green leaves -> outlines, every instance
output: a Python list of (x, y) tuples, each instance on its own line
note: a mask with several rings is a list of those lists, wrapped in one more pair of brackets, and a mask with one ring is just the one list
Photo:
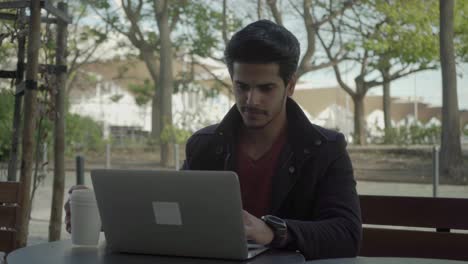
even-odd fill
[(186, 30), (180, 39), (184, 41), (184, 46), (190, 49), (190, 53), (203, 57), (210, 57), (215, 49), (221, 50), (224, 45), (222, 35), (224, 30), (228, 34), (240, 28), (241, 24), (240, 20), (232, 16), (226, 16), (226, 26), (223, 25), (223, 15), (221, 11), (214, 8), (206, 3), (199, 1), (191, 1), (189, 5), (184, 8), (181, 18), (181, 26), (185, 26)]
[(0, 160), (4, 160), (8, 155), (9, 150), (10, 152), (11, 143), (12, 123), (14, 107), (14, 97), (12, 92), (8, 90), (4, 89), (0, 89), (0, 149)]
[(147, 79), (145, 79), (143, 83), (144, 84), (129, 84), (128, 89), (133, 95), (134, 95), (136, 104), (141, 107), (141, 106), (145, 106), (147, 104), (152, 100), (155, 88), (155, 87), (154, 83)]
[(66, 118), (66, 129), (65, 138), (67, 149), (68, 154), (74, 153), (78, 150), (90, 150), (99, 151), (104, 149), (105, 143), (102, 137), (103, 133), (102, 125), (92, 119), (88, 117), (81, 116), (77, 114), (73, 114), (67, 113)]
[(351, 35), (347, 40), (346, 50), (350, 52), (350, 59), (361, 64), (364, 74), (384, 71), (389, 73), (392, 80), (399, 78), (408, 74), (412, 71), (432, 68), (439, 62), (439, 48), (438, 27), (439, 21), (438, 0), (364, 0), (361, 4), (357, 5), (352, 16), (347, 16), (341, 23), (341, 33)]
[(460, 0), (456, 1), (454, 23), (454, 27), (455, 39), (454, 41), (457, 57), (464, 62), (468, 62), (468, 5), (467, 1)]
[(438, 25), (438, 6), (437, 1), (433, 0), (421, 1), (412, 1), (396, 0), (392, 1), (377, 0), (368, 2), (372, 3), (367, 7), (376, 11), (377, 13), (376, 17), (381, 17), (377, 23), (373, 27), (372, 33), (365, 42), (364, 47), (369, 50), (378, 55), (384, 55), (398, 60), (402, 63), (418, 63), (424, 61), (433, 61), (438, 57), (439, 51), (438, 37), (435, 31)]
[(112, 102), (117, 103), (123, 98), (123, 94), (115, 94), (109, 97), (109, 98)]
[(161, 142), (164, 143), (173, 143), (184, 144), (192, 134), (192, 132), (182, 129), (180, 129), (174, 126), (175, 125), (166, 124), (161, 134)]

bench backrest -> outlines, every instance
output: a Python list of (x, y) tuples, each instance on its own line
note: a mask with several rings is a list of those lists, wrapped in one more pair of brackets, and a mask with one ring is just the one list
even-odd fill
[(19, 224), (20, 202), (20, 182), (0, 182), (0, 252), (8, 253), (12, 251), (17, 248), (17, 236)]
[[(468, 223), (468, 199), (448, 198), (416, 197), (380, 196), (372, 195), (360, 195), (360, 200), (363, 222), (363, 240), (360, 255), (367, 256), (408, 257), (451, 259), (460, 260), (468, 260)], [(462, 233), (456, 230), (463, 230)]]

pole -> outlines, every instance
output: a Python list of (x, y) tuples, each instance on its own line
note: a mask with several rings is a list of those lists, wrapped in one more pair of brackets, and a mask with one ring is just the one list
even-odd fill
[(20, 174), (21, 190), (20, 203), (22, 204), (20, 216), (20, 227), (17, 238), (17, 244), (21, 247), (26, 246), (27, 242), (29, 223), (29, 218), (31, 187), (31, 181), (33, 162), (34, 134), (35, 128), (37, 107), (36, 103), (37, 93), (37, 81), (38, 65), (40, 42), (41, 18), (41, 1), (30, 1), (30, 15), (28, 36), (27, 59), (26, 77), (24, 101), (24, 121), (22, 135), (22, 153)]
[(83, 185), (85, 184), (84, 179), (84, 157), (80, 155), (79, 155), (77, 156), (76, 157), (76, 184), (79, 185)]
[[(64, 71), (58, 71), (56, 75), (55, 114), (54, 139), (54, 176), (52, 200), (50, 221), (49, 228), (49, 241), (53, 241), (60, 240), (61, 232), (64, 195), (65, 177), (65, 162), (64, 158), (65, 154), (65, 105), (65, 85), (67, 77), (67, 73)], [(56, 53), (56, 66), (66, 66), (66, 61), (67, 29), (68, 23), (59, 18), (57, 22)], [(59, 2), (57, 8), (67, 14), (67, 3)]]
[(110, 143), (106, 143), (106, 169), (110, 169), (111, 167), (111, 147)]
[(438, 146), (434, 146), (433, 149), (433, 197), (437, 197), (438, 195), (439, 176), (439, 150)]
[(416, 78), (416, 74), (414, 77), (414, 115), (416, 125), (418, 121), (418, 104), (417, 93)]
[(174, 144), (174, 148), (175, 148), (174, 154), (175, 158), (174, 157), (175, 163), (175, 169), (178, 170), (179, 170), (180, 166), (179, 167), (180, 162), (179, 157), (179, 146), (176, 142), (176, 144)]

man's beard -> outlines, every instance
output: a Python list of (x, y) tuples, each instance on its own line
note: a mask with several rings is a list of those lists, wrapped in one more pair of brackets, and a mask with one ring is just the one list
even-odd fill
[(266, 123), (258, 125), (249, 125), (245, 122), (243, 122), (245, 127), (248, 129), (255, 130), (261, 130), (268, 126), (276, 117), (278, 117), (285, 106), (286, 94), (286, 89), (285, 89), (281, 103), (282, 104), (279, 109), (275, 114), (269, 115), (268, 111), (249, 106), (244, 106), (240, 107), (240, 111), (245, 114), (245, 111), (251, 111), (252, 113), (261, 114), (266, 116), (271, 116), (271, 118), (270, 119), (266, 121)]

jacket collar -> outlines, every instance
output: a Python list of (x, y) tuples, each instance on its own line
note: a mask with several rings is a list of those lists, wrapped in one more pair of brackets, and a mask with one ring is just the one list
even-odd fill
[[(318, 148), (327, 138), (317, 127), (310, 122), (299, 106), (292, 98), (288, 97), (286, 104), (286, 110), (288, 123), (287, 127), (288, 135), (288, 142), (291, 146), (292, 150), (295, 154), (297, 159), (301, 160), (306, 157), (304, 155), (314, 154)], [(216, 134), (226, 137), (229, 142), (234, 142), (234, 137), (238, 128), (241, 126), (242, 118), (238, 110), (236, 105), (234, 105), (225, 116), (218, 126), (215, 131)]]

